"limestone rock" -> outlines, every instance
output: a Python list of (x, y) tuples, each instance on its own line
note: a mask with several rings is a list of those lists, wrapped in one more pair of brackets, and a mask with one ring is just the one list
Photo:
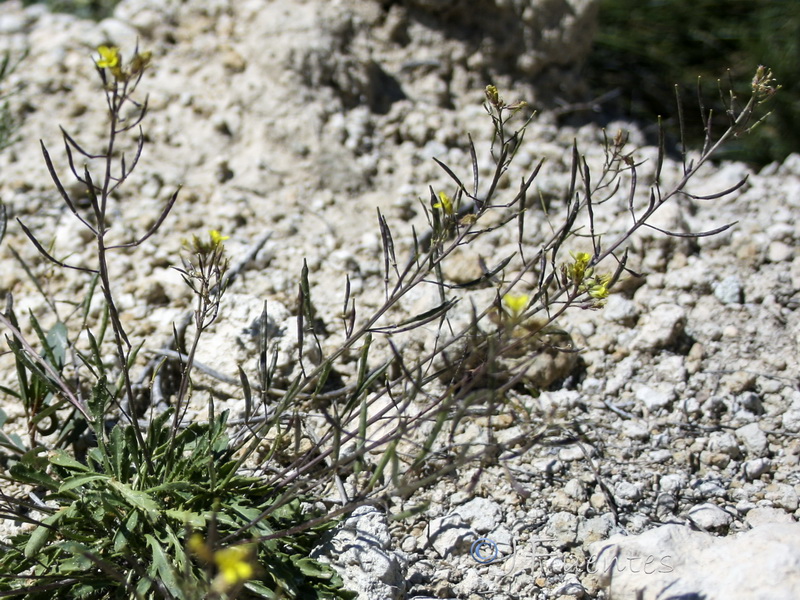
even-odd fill
[(478, 533), (486, 533), (494, 529), (500, 522), (502, 515), (501, 507), (496, 503), (486, 498), (475, 498), (456, 508), (456, 512)]
[(435, 519), (430, 523), (429, 543), (438, 553), (442, 557), (446, 557), (458, 554), (466, 550), (475, 537), (474, 533), (467, 525), (459, 514), (455, 514)]
[(662, 305), (655, 308), (652, 313), (648, 314), (632, 343), (633, 347), (641, 350), (652, 351), (666, 348), (675, 343), (677, 339), (684, 331), (686, 320), (686, 313), (682, 307), (675, 305)]
[(705, 503), (694, 507), (688, 512), (688, 516), (693, 523), (707, 531), (714, 530), (723, 530), (730, 525), (732, 518), (730, 514), (716, 505), (708, 503)]
[(371, 600), (393, 600), (402, 598), (405, 585), (405, 558), (391, 549), (391, 540), (385, 515), (373, 507), (365, 506), (355, 510), (333, 534), (327, 542), (315, 550), (312, 556), (323, 562), (328, 562), (340, 573), (346, 588), (358, 592), (360, 598)]
[(636, 536), (617, 535), (591, 546), (593, 571), (599, 574), (614, 600), (655, 600), (659, 598), (702, 598), (706, 600), (792, 600), (800, 597), (800, 524), (765, 524), (737, 536), (719, 538), (678, 525), (665, 525)]

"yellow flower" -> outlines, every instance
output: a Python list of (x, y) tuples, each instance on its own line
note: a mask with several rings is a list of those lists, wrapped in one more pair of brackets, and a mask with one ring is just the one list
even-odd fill
[(449, 216), (453, 215), (453, 204), (451, 199), (445, 192), (441, 191), (438, 194), (439, 202), (433, 204), (433, 208), (441, 210), (445, 214)]
[(510, 313), (513, 318), (517, 318), (525, 309), (530, 301), (530, 297), (525, 294), (511, 295), (513, 294), (505, 294), (502, 299), (503, 303)]
[(572, 264), (566, 266), (566, 273), (569, 279), (574, 283), (579, 284), (583, 281), (585, 277), (591, 276), (592, 270), (587, 268), (591, 259), (591, 255), (585, 252), (580, 252), (576, 253), (570, 252), (571, 255), (574, 261)]
[(206, 562), (211, 562), (213, 559), (213, 553), (205, 542), (201, 534), (195, 533), (191, 535), (188, 541), (187, 546), (189, 550), (203, 561)]
[(497, 87), (493, 85), (487, 85), (485, 89), (485, 94), (489, 103), (496, 107), (500, 106), (503, 102), (499, 95)]
[(119, 48), (114, 46), (111, 47), (103, 45), (96, 48), (102, 59), (96, 61), (97, 66), (100, 68), (105, 68), (114, 69), (118, 66), (120, 61), (119, 52)]
[(608, 286), (611, 280), (611, 274), (604, 274), (595, 278), (587, 290), (589, 295), (593, 298), (598, 300), (602, 300), (608, 297), (609, 293)]
[(214, 561), (219, 571), (219, 576), (227, 587), (234, 587), (254, 577), (255, 573), (255, 568), (253, 562), (253, 546), (249, 544), (234, 546), (220, 550), (214, 553)]
[(214, 551), (199, 533), (193, 533), (187, 543), (188, 550), (203, 562), (207, 564), (213, 563), (217, 569), (218, 573), (214, 581), (214, 589), (222, 592), (227, 591), (255, 577), (257, 573), (257, 567), (255, 563), (255, 544), (238, 545)]
[(210, 230), (209, 232), (211, 240), (212, 246), (216, 247), (220, 245), (224, 241), (225, 241), (231, 238), (228, 236), (223, 236), (219, 231), (215, 230)]
[(135, 76), (148, 67), (151, 61), (152, 56), (151, 52), (147, 51), (135, 55), (131, 62), (130, 73)]

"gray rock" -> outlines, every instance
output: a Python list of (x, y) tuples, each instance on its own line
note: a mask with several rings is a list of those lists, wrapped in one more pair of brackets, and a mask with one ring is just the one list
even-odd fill
[(547, 476), (551, 476), (562, 472), (565, 467), (564, 463), (559, 458), (552, 456), (554, 457), (549, 457), (537, 458), (531, 461), (531, 466), (535, 473), (536, 472)]
[(651, 528), (651, 521), (646, 515), (639, 513), (632, 513), (627, 519), (625, 530), (628, 534), (639, 534)]
[(712, 432), (709, 437), (708, 445), (707, 447), (709, 451), (724, 454), (732, 458), (737, 458), (741, 455), (740, 446), (735, 436), (726, 431), (720, 431), (718, 432)]
[(579, 522), (577, 533), (577, 540), (585, 545), (592, 544), (609, 536), (615, 527), (615, 521), (612, 513), (604, 513), (604, 514)]
[(735, 433), (736, 437), (740, 440), (747, 450), (749, 454), (755, 457), (762, 457), (768, 451), (768, 440), (766, 434), (762, 431), (757, 423), (751, 423), (736, 429)]
[(602, 312), (603, 318), (610, 322), (617, 323), (630, 327), (634, 325), (639, 317), (639, 312), (636, 303), (618, 294), (610, 295)]
[(800, 153), (793, 153), (787, 157), (781, 165), (777, 168), (777, 173), (784, 176), (791, 175), (800, 176)]
[(577, 406), (581, 400), (581, 393), (575, 390), (555, 390), (551, 391), (543, 391), (537, 400), (545, 414), (564, 414)]
[(609, 396), (617, 396), (619, 391), (629, 384), (631, 379), (642, 366), (640, 361), (629, 355), (618, 364), (611, 377), (606, 379), (604, 392)]
[(725, 529), (731, 524), (733, 517), (727, 512), (714, 504), (706, 503), (694, 507), (690, 509), (687, 515), (691, 521), (703, 529), (708, 531)]
[(454, 512), (459, 515), (467, 523), (478, 533), (486, 533), (496, 528), (502, 517), (502, 510), (498, 504), (486, 498), (475, 498), (456, 508)]
[(586, 456), (583, 449), (581, 445), (573, 445), (560, 449), (558, 455), (560, 460), (567, 462), (578, 461), (585, 459)]
[(633, 440), (647, 440), (650, 436), (650, 429), (645, 421), (637, 420), (630, 420), (622, 422), (621, 429), (626, 437)]
[(552, 514), (548, 520), (545, 530), (547, 538), (550, 538), (549, 542), (558, 548), (563, 549), (573, 545), (576, 540), (578, 524), (578, 517), (570, 512), (563, 511)]
[(586, 486), (578, 479), (570, 479), (564, 486), (564, 492), (570, 497), (579, 501), (583, 501), (587, 499)]
[(685, 310), (680, 306), (672, 304), (664, 304), (654, 308), (652, 313), (645, 316), (638, 332), (631, 345), (636, 349), (647, 351), (654, 351), (671, 346), (684, 331), (686, 320)]
[(743, 470), (745, 478), (751, 481), (759, 478), (770, 470), (772, 462), (767, 458), (757, 458), (744, 462), (743, 466)]
[(630, 482), (623, 481), (616, 484), (614, 490), (614, 498), (621, 504), (629, 504), (638, 501), (642, 496), (642, 492), (640, 486)]
[(714, 288), (714, 294), (721, 303), (726, 304), (737, 304), (743, 302), (743, 289), (741, 281), (737, 275), (731, 275), (719, 282)]
[(656, 500), (656, 518), (662, 522), (672, 518), (678, 507), (678, 503), (675, 496), (668, 493), (660, 493)]
[(441, 557), (446, 557), (456, 555), (465, 552), (468, 548), (475, 535), (471, 528), (467, 525), (459, 514), (453, 514), (435, 519), (430, 522), (428, 544), (434, 548)]
[(335, 530), (329, 540), (312, 552), (312, 557), (328, 563), (341, 575), (345, 588), (358, 592), (360, 598), (372, 600), (395, 600), (404, 596), (406, 561), (402, 555), (391, 550), (391, 539), (385, 515), (374, 507), (366, 506), (357, 509)]
[(687, 482), (686, 476), (682, 473), (666, 474), (660, 479), (659, 483), (660, 489), (666, 492), (674, 494), (680, 493), (686, 486)]
[(711, 275), (706, 265), (699, 260), (694, 263), (678, 269), (668, 271), (665, 276), (665, 286), (672, 288), (684, 290), (692, 290), (696, 292), (705, 293), (711, 290), (710, 279)]
[(665, 464), (669, 462), (672, 458), (672, 451), (665, 449), (657, 449), (649, 452), (649, 456), (650, 460), (654, 463), (661, 464)]
[(705, 480), (692, 485), (696, 493), (699, 498), (717, 498), (724, 497), (726, 493), (726, 486), (723, 486), (720, 482), (713, 480)]
[(796, 433), (800, 432), (800, 392), (793, 390), (787, 399), (791, 403), (789, 409), (782, 415), (782, 423), (784, 428), (791, 433)]
[(459, 598), (463, 598), (487, 596), (495, 596), (497, 591), (495, 583), (482, 576), (475, 568), (469, 568), (464, 574), (462, 579), (457, 584), (453, 586), (453, 591)]
[(736, 370), (735, 372), (723, 375), (721, 382), (723, 390), (737, 396), (753, 389), (758, 375), (750, 372)]
[(138, 33), (136, 29), (120, 20), (112, 18), (107, 18), (99, 23), (99, 28), (108, 41), (122, 48), (133, 48), (136, 46)]
[(577, 512), (580, 503), (570, 496), (562, 489), (556, 489), (550, 496), (548, 500), (552, 510), (557, 511)]
[(659, 356), (659, 361), (655, 367), (655, 375), (657, 375), (659, 380), (675, 384), (685, 382), (687, 378), (687, 370), (685, 366), (685, 358), (680, 355), (668, 355), (664, 356)]
[(497, 544), (499, 552), (503, 555), (507, 555), (511, 553), (513, 549), (513, 540), (514, 536), (505, 526), (501, 526), (489, 532), (491, 533), (487, 537)]
[(553, 593), (554, 596), (560, 598), (573, 598), (578, 599), (584, 597), (586, 590), (576, 576), (571, 574), (566, 576), (563, 582)]
[(545, 573), (549, 575), (558, 575), (563, 573), (566, 565), (564, 560), (561, 555), (557, 555), (549, 558), (545, 563)]
[(735, 398), (736, 400), (743, 409), (753, 414), (758, 415), (763, 414), (764, 411), (761, 399), (757, 393), (750, 391), (746, 391)]
[(769, 262), (778, 263), (792, 260), (795, 252), (794, 247), (782, 241), (773, 241), (768, 245), (766, 257)]
[(644, 385), (639, 385), (635, 387), (635, 396), (638, 402), (642, 403), (646, 408), (648, 412), (652, 414), (666, 408), (671, 404), (675, 397), (673, 389), (658, 389)]
[(19, 33), (23, 32), (28, 22), (25, 15), (19, 13), (15, 14), (6, 14), (0, 15), (0, 34), (6, 35)]
[(592, 32), (596, 25), (596, 16), (599, 3), (594, 0), (571, 0), (555, 3), (544, 0), (513, 0), (501, 3), (470, 0), (402, 0), (400, 3), (430, 12), (432, 18), (446, 18), (445, 22), (452, 25), (459, 24), (466, 31), (476, 30), (491, 39), (492, 52), (470, 57), (470, 66), (475, 69), (485, 68), (501, 61), (521, 75), (532, 76), (546, 68), (582, 60), (591, 48)]
[(670, 598), (702, 598), (706, 600), (796, 600), (800, 595), (800, 525), (780, 523), (760, 526), (736, 537), (719, 538), (678, 525), (665, 525), (637, 536), (616, 535), (606, 541), (591, 545), (591, 570), (599, 575), (610, 596), (617, 600), (652, 600)]
[(785, 509), (792, 512), (798, 509), (799, 502), (798, 499), (798, 494), (793, 485), (782, 483), (773, 483), (766, 488), (764, 496), (766, 500), (770, 501), (774, 506)]

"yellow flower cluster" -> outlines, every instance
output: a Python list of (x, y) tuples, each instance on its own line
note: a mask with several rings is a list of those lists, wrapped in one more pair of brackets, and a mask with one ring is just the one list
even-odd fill
[(591, 260), (591, 255), (585, 252), (571, 253), (573, 260), (571, 264), (566, 265), (566, 274), (569, 280), (576, 284), (581, 284), (585, 277), (590, 277), (592, 273), (592, 268), (587, 268)]
[(505, 100), (500, 95), (496, 86), (492, 85), (487, 85), (485, 89), (485, 95), (487, 100), (490, 105), (499, 110), (504, 109), (510, 109), (515, 112), (527, 106), (527, 102), (521, 101), (511, 104), (506, 104)]
[(101, 58), (94, 61), (99, 69), (108, 69), (116, 81), (127, 81), (140, 75), (150, 64), (152, 53), (148, 52), (136, 53), (127, 68), (123, 68), (123, 61), (118, 47), (102, 45), (96, 49)]
[(591, 297), (596, 300), (595, 307), (600, 307), (608, 296), (610, 292), (608, 287), (613, 277), (609, 274), (595, 275), (593, 268), (589, 266), (592, 257), (589, 253), (583, 252), (570, 253), (573, 259), (572, 263), (564, 265), (563, 270), (565, 277), (575, 285), (579, 291), (587, 293)]
[(599, 300), (603, 300), (609, 296), (609, 291), (608, 286), (611, 281), (612, 276), (609, 274), (604, 274), (593, 278), (588, 286), (586, 290), (591, 297)]
[(217, 230), (209, 230), (209, 240), (202, 239), (196, 235), (193, 235), (191, 241), (183, 240), (184, 246), (190, 250), (194, 254), (210, 255), (222, 247), (223, 247), (223, 242), (231, 238), (223, 235)]

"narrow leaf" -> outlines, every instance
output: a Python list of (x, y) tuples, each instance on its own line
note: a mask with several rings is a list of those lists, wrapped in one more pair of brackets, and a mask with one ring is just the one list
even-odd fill
[(133, 506), (145, 512), (151, 520), (155, 520), (158, 516), (159, 510), (159, 506), (147, 492), (133, 490), (129, 485), (113, 480), (108, 481), (112, 487), (119, 492), (122, 497)]
[(89, 468), (84, 464), (76, 460), (72, 457), (62, 450), (56, 450), (49, 456), (49, 461), (53, 464), (76, 471), (87, 472)]
[(82, 486), (93, 481), (102, 480), (107, 480), (110, 478), (106, 475), (98, 474), (92, 474), (88, 475), (83, 475), (66, 478), (59, 488), (59, 493), (71, 490)]
[(7, 225), (7, 212), (4, 204), (0, 201), (0, 242), (2, 242), (6, 231)]
[(152, 551), (153, 567), (155, 572), (151, 569), (150, 575), (155, 577), (156, 573), (167, 589), (169, 589), (176, 598), (184, 599), (185, 596), (177, 579), (175, 571), (172, 567), (159, 542), (151, 534), (146, 534), (145, 538)]
[(26, 558), (32, 558), (36, 556), (47, 543), (50, 537), (51, 532), (55, 529), (55, 526), (65, 513), (66, 511), (61, 510), (50, 516), (42, 520), (42, 524), (32, 532), (24, 548), (24, 554)]

